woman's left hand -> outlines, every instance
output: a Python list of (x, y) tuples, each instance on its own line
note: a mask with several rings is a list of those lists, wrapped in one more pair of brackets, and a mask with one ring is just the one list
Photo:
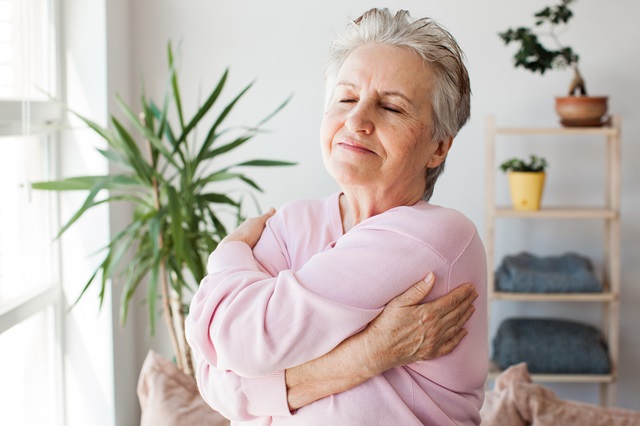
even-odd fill
[(406, 291), (389, 302), (381, 313), (361, 332), (366, 339), (369, 354), (373, 357), (368, 364), (374, 369), (372, 374), (378, 374), (391, 368), (443, 356), (453, 351), (468, 333), (464, 326), (475, 310), (473, 304), (478, 296), (473, 285), (467, 283), (434, 300), (422, 303), (423, 299), (430, 293), (435, 283), (435, 276), (431, 272), (426, 279), (417, 283)]
[(218, 247), (232, 241), (238, 241), (243, 242), (250, 246), (253, 249), (260, 238), (265, 227), (267, 220), (275, 214), (275, 209), (270, 207), (267, 212), (259, 216), (247, 219), (235, 230), (226, 236), (218, 245)]

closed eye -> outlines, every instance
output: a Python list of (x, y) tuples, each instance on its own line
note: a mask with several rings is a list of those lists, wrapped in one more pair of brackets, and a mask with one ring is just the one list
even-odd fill
[(343, 103), (354, 103), (357, 101), (354, 99), (342, 99), (338, 102)]
[(388, 111), (395, 113), (399, 113), (402, 112), (398, 109), (392, 106), (387, 105), (383, 105), (382, 108)]

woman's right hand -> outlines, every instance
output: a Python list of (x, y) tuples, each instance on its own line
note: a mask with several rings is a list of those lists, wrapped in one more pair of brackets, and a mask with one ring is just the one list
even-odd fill
[(463, 327), (475, 310), (473, 303), (478, 295), (472, 284), (463, 284), (442, 297), (425, 303), (420, 303), (431, 291), (435, 283), (435, 276), (431, 272), (425, 279), (415, 284), (406, 291), (390, 301), (383, 310), (362, 332), (364, 339), (367, 344), (367, 352), (372, 358), (371, 366), (374, 370), (371, 374), (378, 374), (395, 367), (435, 358), (448, 354), (458, 345), (468, 332)]
[(220, 247), (230, 242), (235, 241), (243, 242), (250, 246), (253, 249), (263, 233), (267, 220), (275, 214), (275, 208), (269, 208), (267, 212), (261, 215), (247, 219), (236, 229), (228, 234), (217, 246)]

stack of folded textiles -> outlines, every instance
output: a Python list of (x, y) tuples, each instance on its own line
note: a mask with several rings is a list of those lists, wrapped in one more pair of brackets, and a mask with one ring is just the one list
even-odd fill
[(602, 292), (602, 285), (595, 275), (591, 261), (586, 257), (573, 253), (568, 253), (558, 256), (540, 257), (524, 252), (517, 255), (506, 256), (496, 271), (495, 277), (497, 290), (507, 292), (538, 293), (587, 293)]
[(502, 322), (493, 341), (493, 359), (502, 370), (524, 361), (527, 365), (529, 372), (541, 374), (609, 374), (610, 366), (606, 342), (598, 329), (589, 325), (571, 321), (556, 319), (524, 318), (509, 318)]

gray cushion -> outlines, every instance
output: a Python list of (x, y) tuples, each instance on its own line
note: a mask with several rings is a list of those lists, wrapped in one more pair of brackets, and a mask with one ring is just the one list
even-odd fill
[(494, 361), (503, 369), (521, 362), (526, 362), (530, 373), (587, 374), (607, 374), (610, 370), (608, 353), (606, 343), (600, 331), (593, 326), (571, 321), (555, 319), (519, 318), (509, 318), (502, 322), (493, 341)]
[(505, 256), (495, 275), (496, 289), (500, 291), (511, 292), (545, 293), (592, 292), (602, 292), (602, 286), (594, 273), (591, 261), (586, 257), (573, 253), (568, 253), (558, 256), (540, 257), (524, 252), (517, 255)]

